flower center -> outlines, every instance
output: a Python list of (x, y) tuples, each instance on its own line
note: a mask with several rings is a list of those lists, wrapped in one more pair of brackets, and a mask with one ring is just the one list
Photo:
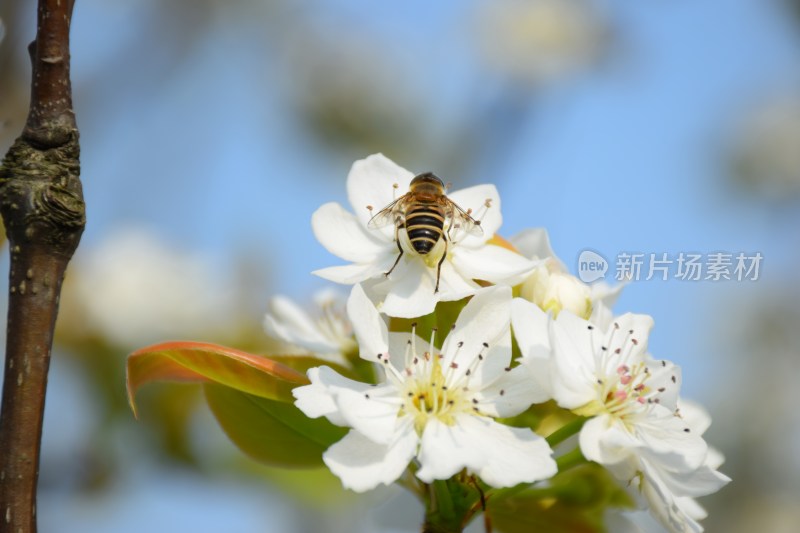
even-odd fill
[[(597, 398), (574, 411), (582, 416), (594, 416), (601, 413), (607, 413), (624, 422), (632, 416), (637, 416), (650, 409), (650, 405), (660, 403), (659, 395), (665, 391), (667, 387), (653, 387), (653, 373), (647, 363), (641, 359), (641, 354), (644, 349), (640, 344), (633, 329), (623, 333), (618, 323), (614, 323), (599, 349), (594, 353), (595, 365), (594, 379)], [(593, 326), (588, 325), (590, 346), (594, 352)], [(674, 374), (671, 382), (677, 382)], [(662, 365), (666, 366), (666, 362), (662, 360)]]
[(455, 425), (455, 415), (469, 411), (470, 402), (465, 388), (448, 386), (448, 379), (442, 370), (441, 355), (431, 356), (426, 352), (422, 357), (430, 357), (427, 372), (422, 368), (407, 379), (405, 385), (405, 392), (406, 400), (403, 410), (408, 415), (413, 417), (416, 431), (420, 435), (430, 418), (435, 418), (447, 425)]
[[(435, 419), (447, 425), (455, 425), (457, 416), (462, 414), (481, 415), (480, 401), (470, 386), (471, 377), (482, 362), (489, 345), (484, 342), (466, 368), (460, 368), (456, 362), (446, 363), (443, 355), (435, 350), (434, 341), (436, 330), (433, 330), (428, 351), (419, 354), (416, 345), (415, 325), (412, 325), (412, 335), (407, 343), (403, 370), (398, 370), (389, 363), (389, 358), (379, 354), (379, 360), (384, 362), (388, 377), (392, 380), (400, 391), (402, 404), (398, 416), (412, 416), (416, 432), (420, 435), (429, 421)], [(459, 342), (452, 360), (458, 360), (457, 354), (463, 347), (464, 342)]]

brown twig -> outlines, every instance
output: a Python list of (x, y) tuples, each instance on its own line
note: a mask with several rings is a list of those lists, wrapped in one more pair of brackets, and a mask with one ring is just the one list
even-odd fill
[(62, 281), (67, 265), (79, 242), (85, 223), (85, 212), (80, 179), (78, 132), (72, 107), (70, 75), (69, 32), (74, 0), (39, 0), (36, 38), (29, 48), (32, 64), (31, 100), (28, 118), (22, 133), (9, 150), (0, 169), (0, 208), (6, 228), (11, 255), (6, 360), (0, 425), (0, 532), (31, 533), (36, 531), (36, 493), (44, 402), (54, 327)]

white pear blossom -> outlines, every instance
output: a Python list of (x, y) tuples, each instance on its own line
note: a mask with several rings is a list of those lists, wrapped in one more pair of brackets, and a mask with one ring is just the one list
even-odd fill
[(347, 355), (356, 351), (357, 345), (353, 336), (352, 326), (345, 312), (345, 301), (341, 294), (332, 290), (324, 290), (316, 294), (314, 298), (319, 316), (313, 317), (290, 299), (284, 296), (274, 296), (269, 303), (269, 310), (264, 319), (264, 327), (267, 333), (284, 341), (306, 352), (311, 352), (319, 358), (337, 364), (348, 365)]
[(199, 338), (211, 340), (220, 336), (238, 319), (233, 281), (220, 276), (215, 270), (211, 258), (196, 252), (179, 250), (144, 228), (126, 227), (115, 230), (93, 248), (84, 248), (77, 257), (65, 284), (62, 300), (62, 315), (57, 324), (64, 336), (101, 336), (109, 342), (126, 348), (169, 338)]
[(316, 237), (327, 250), (351, 264), (326, 268), (313, 272), (321, 277), (342, 284), (365, 282), (365, 287), (382, 312), (394, 317), (413, 317), (425, 315), (433, 311), (437, 302), (458, 300), (475, 293), (481, 286), (474, 280), (482, 280), (497, 284), (514, 284), (520, 282), (536, 267), (535, 263), (505, 248), (487, 242), (501, 226), (500, 199), (494, 185), (480, 185), (447, 194), (449, 198), (464, 210), (471, 210), (472, 216), (481, 223), (482, 235), (470, 234), (448, 244), (436, 292), (437, 266), (445, 246), (436, 246), (435, 251), (421, 256), (406, 244), (402, 234), (400, 240), (404, 252), (399, 262), (389, 276), (384, 275), (391, 270), (399, 254), (394, 226), (372, 229), (366, 226), (373, 215), (408, 191), (413, 174), (379, 153), (354, 163), (347, 179), (348, 198), (355, 213), (349, 212), (336, 202), (324, 204), (312, 215), (312, 226)]
[(588, 68), (598, 60), (606, 48), (609, 33), (607, 25), (590, 1), (582, 0), (496, 0), (481, 5), (479, 13), (479, 43), (489, 65), (519, 83), (536, 86), (543, 83), (559, 81)]
[[(717, 470), (723, 462), (722, 454), (710, 447), (702, 464), (697, 469), (689, 470), (671, 468), (662, 461), (655, 461), (645, 457), (628, 459), (634, 466), (627, 465), (622, 468), (635, 470), (635, 474), (628, 485), (628, 489), (644, 508), (649, 509), (649, 514), (641, 512), (632, 514), (632, 520), (641, 526), (643, 531), (657, 531), (663, 529), (672, 532), (700, 532), (704, 529), (698, 522), (708, 515), (694, 498), (715, 492), (731, 480)], [(695, 403), (679, 399), (677, 412), (685, 424), (697, 435), (702, 435), (710, 424), (711, 420), (707, 412)]]
[(552, 312), (554, 318), (563, 308), (582, 318), (588, 319), (599, 326), (604, 327), (610, 323), (613, 317), (611, 309), (625, 284), (620, 284), (613, 287), (604, 282), (598, 282), (588, 285), (569, 273), (567, 268), (552, 250), (547, 232), (544, 228), (535, 228), (522, 231), (510, 239), (513, 246), (531, 260), (542, 260), (535, 270), (522, 284), (520, 296), (534, 303), (547, 312)]
[[(612, 474), (617, 470), (633, 470), (633, 475), (627, 478), (626, 486), (642, 507), (648, 510), (650, 517), (669, 533), (702, 532), (704, 528), (697, 522), (706, 516), (705, 511), (693, 498), (715, 492), (731, 480), (719, 472), (707, 461), (697, 469), (678, 472), (665, 466), (664, 462), (651, 460), (645, 457), (631, 457), (624, 463), (611, 468)], [(636, 522), (642, 524), (646, 532), (661, 529), (646, 525), (649, 521), (645, 517), (639, 516)], [(626, 481), (624, 477), (618, 476), (621, 480)]]
[(648, 336), (653, 323), (651, 317), (628, 313), (616, 319), (604, 330), (564, 309), (556, 319), (549, 318), (538, 306), (519, 298), (512, 301), (512, 322), (525, 363), (540, 380), (549, 379), (550, 394), (561, 407), (590, 418), (582, 427), (579, 437), (580, 448), (586, 458), (603, 465), (641, 497), (655, 518), (670, 531), (701, 531), (692, 516), (695, 503), (689, 498), (714, 492), (727, 482), (727, 478), (715, 470), (702, 434), (701, 423), (696, 429), (679, 415), (678, 395), (681, 378), (679, 367), (667, 361), (654, 359), (646, 353)]
[(526, 410), (538, 393), (532, 388), (525, 368), (509, 368), (511, 359), (510, 316), (511, 289), (503, 286), (486, 288), (478, 292), (465, 307), (440, 350), (411, 333), (389, 333), (382, 318), (359, 284), (353, 290), (348, 303), (348, 312), (356, 333), (362, 358), (378, 363), (385, 371), (385, 381), (374, 386), (352, 381), (323, 366), (309, 370), (310, 385), (294, 389), (296, 405), (310, 417), (326, 416), (333, 424), (352, 428), (348, 434), (324, 453), (323, 460), (348, 488), (360, 492), (396, 481), (413, 459), (418, 464), (417, 477), (425, 482), (449, 478), (466, 468), (491, 486), (502, 487), (544, 479), (556, 473), (556, 466), (546, 441), (528, 429), (509, 427), (496, 422), (493, 418), (512, 416)]

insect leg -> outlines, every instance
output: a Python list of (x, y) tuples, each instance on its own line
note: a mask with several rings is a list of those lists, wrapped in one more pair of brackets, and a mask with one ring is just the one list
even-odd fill
[(441, 258), (440, 259), (437, 266), (437, 277), (435, 289), (434, 294), (438, 293), (441, 272), (441, 268), (443, 263), (447, 256), (448, 243), (448, 239), (446, 234), (442, 234), (442, 238), (445, 244), (445, 248)]
[(404, 251), (401, 245), (399, 238), (399, 231), (401, 227), (401, 224), (396, 224), (395, 239), (399, 252), (400, 252), (397, 258), (392, 267), (388, 271), (384, 273), (385, 277), (388, 277), (394, 269), (395, 269), (404, 253)]

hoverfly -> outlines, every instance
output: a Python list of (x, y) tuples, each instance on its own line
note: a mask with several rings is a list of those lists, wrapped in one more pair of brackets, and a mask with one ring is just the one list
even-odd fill
[[(429, 254), (441, 239), (444, 243), (444, 250), (438, 262), (436, 284), (434, 293), (438, 292), (442, 264), (447, 256), (448, 243), (454, 243), (463, 236), (484, 234), (479, 221), (471, 216), (472, 209), (465, 211), (447, 197), (445, 193), (446, 187), (440, 178), (429, 171), (416, 176), (410, 181), (409, 191), (380, 210), (368, 221), (368, 228), (375, 229), (382, 228), (393, 222), (395, 229), (395, 241), (400, 252), (393, 266), (384, 275), (388, 277), (398, 264), (405, 251), (401, 243), (402, 231), (404, 231), (413, 251), (422, 256)], [(367, 206), (371, 213), (373, 207)]]

